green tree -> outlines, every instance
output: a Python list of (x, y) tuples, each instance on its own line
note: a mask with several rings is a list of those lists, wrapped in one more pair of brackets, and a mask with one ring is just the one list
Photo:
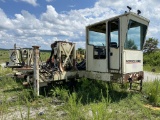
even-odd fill
[(81, 54), (84, 54), (85, 52), (85, 50), (81, 48), (78, 48), (78, 52)]
[(151, 53), (155, 51), (158, 47), (157, 46), (159, 42), (158, 43), (158, 39), (153, 38), (149, 38), (148, 41), (147, 39), (143, 49), (144, 51), (144, 53)]
[(130, 40), (132, 39), (128, 40), (127, 40), (125, 44), (126, 48), (125, 46), (126, 49), (137, 50), (138, 49), (134, 41), (135, 40)]

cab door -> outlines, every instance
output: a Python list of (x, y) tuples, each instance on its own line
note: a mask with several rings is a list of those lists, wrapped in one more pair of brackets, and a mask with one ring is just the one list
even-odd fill
[(108, 23), (108, 60), (109, 58), (108, 63), (108, 68), (110, 72), (117, 72), (115, 73), (119, 72), (120, 68), (120, 32), (119, 27), (120, 29), (119, 19), (114, 20), (110, 21)]

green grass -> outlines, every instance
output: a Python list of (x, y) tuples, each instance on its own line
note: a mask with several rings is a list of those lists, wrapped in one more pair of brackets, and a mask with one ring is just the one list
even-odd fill
[(0, 63), (6, 62), (9, 61), (9, 54), (8, 50), (0, 50)]
[[(118, 84), (110, 84), (105, 82), (94, 80), (82, 79), (77, 81), (73, 81), (69, 83), (61, 84), (54, 84), (50, 86), (41, 89), (40, 91), (41, 95), (38, 97), (34, 96), (32, 86), (27, 87), (22, 86), (23, 79), (12, 78), (6, 75), (9, 73), (12, 73), (11, 69), (4, 69), (0, 67), (0, 119), (16, 119), (14, 120), (20, 119), (37, 120), (41, 119), (48, 120), (109, 120), (139, 120), (144, 119), (148, 120), (153, 119), (160, 119), (159, 113), (160, 113), (160, 81), (156, 80), (153, 82), (144, 82), (142, 92), (128, 91), (127, 86), (124, 88)], [(0, 54), (0, 63), (8, 61), (9, 57), (8, 55), (8, 51), (2, 51)], [(41, 52), (41, 60), (45, 61), (50, 57), (50, 52)], [(156, 72), (160, 72), (160, 68), (158, 67), (152, 67), (148, 65), (144, 65), (144, 70), (150, 71), (154, 68), (156, 69)], [(150, 105), (150, 108), (146, 107), (146, 106)], [(157, 111), (154, 107), (158, 107)]]
[[(53, 95), (64, 101), (67, 104), (64, 106), (64, 110), (66, 111), (68, 120), (90, 119), (99, 120), (115, 119), (122, 120), (127, 119), (125, 120), (132, 119), (160, 119), (159, 114), (160, 110), (153, 110), (146, 107), (145, 106), (149, 104), (154, 106), (158, 106), (159, 105), (154, 103), (159, 103), (158, 99), (160, 98), (159, 93), (157, 88), (156, 90), (153, 88), (155, 84), (154, 82), (153, 84), (149, 83), (145, 83), (143, 87), (144, 88), (142, 92), (126, 91), (128, 90), (123, 89), (117, 84), (113, 84), (112, 88), (107, 84), (101, 81), (96, 81), (84, 79), (80, 80), (77, 85), (73, 87), (75, 89), (74, 90), (66, 86), (56, 87), (51, 91), (52, 95)], [(156, 94), (150, 95), (150, 91), (154, 91), (151, 93), (155, 93)], [(156, 83), (159, 87), (159, 81), (157, 81)], [(156, 93), (154, 92), (157, 91)]]
[(47, 61), (47, 59), (49, 59), (51, 53), (48, 51), (44, 52), (40, 52), (40, 60), (43, 61)]
[(144, 84), (146, 87), (144, 89), (145, 92), (148, 97), (149, 102), (154, 106), (159, 106), (160, 108), (160, 80), (155, 80), (152, 82), (144, 83)]
[[(22, 86), (23, 79), (19, 79), (8, 77), (5, 74), (8, 72), (0, 72), (4, 75), (0, 79), (0, 103), (1, 101), (0, 108), (0, 119), (5, 119), (6, 115), (7, 115), (8, 120), (11, 113), (16, 118), (23, 119), (38, 120), (36, 119), (55, 120), (61, 119), (64, 120), (104, 120), (111, 119), (125, 120), (132, 119), (130, 120), (139, 119), (160, 119), (159, 114), (160, 110), (153, 110), (144, 106), (148, 105), (155, 106), (159, 106), (160, 101), (160, 93), (157, 91), (160, 91), (160, 81), (148, 82), (144, 83), (142, 92), (127, 91), (126, 88), (122, 88), (119, 84), (109, 84), (105, 82), (95, 80), (81, 79), (77, 81), (73, 81), (69, 83), (61, 84), (54, 84), (45, 88), (41, 88), (40, 93), (42, 94), (38, 97), (33, 96), (33, 88), (29, 86), (30, 87), (26, 87)], [(44, 114), (39, 115), (41, 111)]]
[(160, 73), (160, 67), (159, 66), (155, 66), (145, 65), (143, 67), (144, 71), (147, 71), (152, 72), (154, 68), (155, 72), (156, 73)]
[(0, 65), (0, 76), (6, 76), (4, 75), (12, 73), (12, 69), (10, 68), (2, 68)]

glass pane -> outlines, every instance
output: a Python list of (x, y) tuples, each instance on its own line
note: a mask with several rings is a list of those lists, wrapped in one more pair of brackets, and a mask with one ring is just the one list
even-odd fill
[(144, 40), (146, 33), (147, 26), (144, 25), (135, 21), (131, 20), (129, 21), (128, 30), (127, 36), (124, 47), (125, 49), (136, 50), (142, 50), (144, 42)]
[(109, 32), (110, 38), (109, 36), (110, 43), (110, 47), (115, 47), (116, 49), (119, 45), (119, 20), (117, 20), (115, 21), (109, 22)]
[(118, 31), (115, 31), (111, 32), (111, 42), (114, 42), (118, 44)]
[(92, 31), (89, 31), (89, 44), (96, 46), (106, 46), (106, 34), (104, 33)]

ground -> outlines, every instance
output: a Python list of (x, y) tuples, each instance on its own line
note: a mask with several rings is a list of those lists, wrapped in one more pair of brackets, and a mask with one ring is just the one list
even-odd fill
[[(23, 119), (36, 120), (76, 120), (74, 119), (81, 120), (93, 120), (91, 119), (100, 120), (104, 120), (108, 119), (113, 120), (122, 120), (127, 119), (125, 120), (143, 119), (147, 120), (152, 119), (160, 119), (159, 112), (160, 112), (159, 107), (155, 107), (148, 101), (148, 97), (145, 91), (140, 92), (138, 91), (129, 91), (124, 89), (120, 89), (119, 85), (114, 85), (112, 90), (107, 87), (106, 89), (106, 84), (100, 82), (84, 80), (84, 82), (80, 81), (77, 87), (81, 89), (73, 91), (65, 85), (57, 86), (53, 86), (54, 89), (50, 88), (49, 90), (45, 88), (41, 89), (41, 94), (39, 97), (35, 97), (32, 92), (32, 88), (28, 87), (27, 88), (22, 86), (22, 79), (11, 78), (10, 73), (8, 77), (2, 75), (0, 78), (0, 119), (5, 120), (19, 120)], [(147, 89), (144, 86), (144, 90)]]

